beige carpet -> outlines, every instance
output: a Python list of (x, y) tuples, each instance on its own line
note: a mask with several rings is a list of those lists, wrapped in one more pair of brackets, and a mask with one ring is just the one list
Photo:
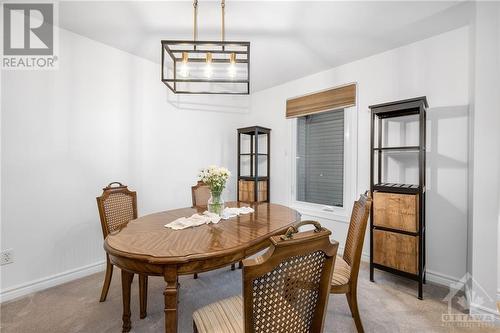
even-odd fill
[[(98, 302), (104, 274), (96, 274), (1, 305), (0, 331), (4, 333), (19, 332), (65, 332), (121, 332), (121, 317), (122, 311), (120, 277), (120, 272), (115, 267), (114, 276), (107, 301), (103, 303)], [(424, 300), (417, 300), (416, 295), (415, 282), (410, 281), (381, 272), (375, 272), (376, 283), (369, 282), (367, 265), (363, 265), (360, 275), (359, 290), (359, 304), (361, 316), (366, 332), (500, 332), (500, 328), (468, 328), (446, 327), (442, 325), (441, 316), (448, 311), (448, 304), (442, 300), (448, 292), (447, 288), (427, 284), (424, 289)], [(192, 332), (191, 314), (195, 309), (215, 301), (241, 292), (241, 270), (232, 272), (228, 268), (202, 274), (196, 281), (189, 276), (180, 278), (179, 333)], [(163, 280), (158, 277), (149, 277), (148, 317), (143, 320), (139, 320), (137, 276), (132, 287), (132, 332), (163, 332)], [(355, 332), (355, 328), (344, 295), (331, 296), (328, 309), (325, 332)], [(454, 311), (458, 311), (459, 306), (454, 304)]]

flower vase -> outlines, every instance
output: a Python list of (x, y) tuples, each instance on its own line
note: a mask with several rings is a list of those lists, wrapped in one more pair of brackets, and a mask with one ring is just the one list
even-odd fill
[(217, 215), (221, 216), (224, 209), (224, 201), (222, 198), (222, 191), (211, 191), (211, 196), (208, 201), (208, 211), (211, 213), (217, 214)]

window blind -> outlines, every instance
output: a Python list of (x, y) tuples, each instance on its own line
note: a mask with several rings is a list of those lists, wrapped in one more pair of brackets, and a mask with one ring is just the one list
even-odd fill
[(356, 84), (351, 84), (304, 96), (287, 100), (286, 105), (286, 118), (292, 118), (319, 113), (331, 110), (350, 107), (355, 105), (356, 101)]
[(300, 117), (297, 120), (297, 155), (296, 178), (297, 176), (296, 200), (300, 201), (333, 206), (343, 206), (344, 160), (344, 109)]

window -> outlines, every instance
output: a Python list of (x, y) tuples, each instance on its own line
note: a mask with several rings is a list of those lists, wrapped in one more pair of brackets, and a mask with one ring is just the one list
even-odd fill
[(296, 200), (298, 201), (324, 205), (342, 207), (344, 199), (344, 110), (341, 109), (297, 118), (296, 149)]

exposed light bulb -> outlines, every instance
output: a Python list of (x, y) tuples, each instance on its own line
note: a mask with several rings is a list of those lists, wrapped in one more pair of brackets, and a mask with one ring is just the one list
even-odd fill
[(206, 77), (209, 78), (211, 77), (213, 73), (212, 64), (212, 53), (208, 52), (206, 55), (206, 59), (205, 74)]
[(236, 55), (235, 53), (231, 53), (230, 56), (230, 64), (228, 68), (228, 75), (232, 78), (234, 78), (236, 75)]
[(209, 78), (212, 76), (213, 72), (212, 66), (209, 64), (207, 64), (205, 68), (205, 75), (208, 79)]
[(181, 63), (179, 75), (182, 77), (188, 77), (189, 75), (188, 55), (188, 53), (187, 52), (183, 52), (182, 55), (182, 63)]

